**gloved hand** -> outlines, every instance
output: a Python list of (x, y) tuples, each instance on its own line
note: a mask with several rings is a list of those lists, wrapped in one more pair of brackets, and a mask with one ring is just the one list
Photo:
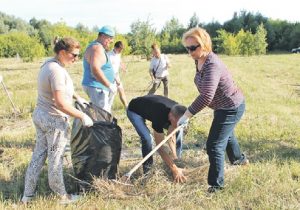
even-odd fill
[(111, 83), (109, 87), (109, 89), (110, 93), (116, 94), (115, 93), (117, 92), (117, 88), (116, 84), (112, 83)]
[(87, 114), (83, 113), (83, 118), (81, 119), (83, 126), (89, 127), (93, 126), (93, 121)]
[(3, 78), (1, 74), (0, 77), (0, 84), (3, 80)]
[(189, 118), (185, 115), (184, 115), (180, 118), (179, 119), (177, 123), (177, 126), (186, 125), (188, 124)]
[(184, 114), (184, 115), (181, 116), (177, 122), (177, 126), (184, 125), (186, 126), (188, 124), (189, 118), (190, 118), (194, 115), (191, 113), (189, 113), (191, 112), (187, 109)]
[(83, 98), (78, 96), (76, 100), (79, 104), (85, 108), (86, 108), (86, 106), (90, 103), (87, 101)]

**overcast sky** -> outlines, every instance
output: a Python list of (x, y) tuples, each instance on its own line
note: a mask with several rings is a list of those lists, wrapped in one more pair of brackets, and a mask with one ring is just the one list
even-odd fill
[(44, 18), (52, 23), (60, 21), (64, 21), (67, 25), (75, 27), (79, 22), (91, 28), (95, 26), (110, 25), (114, 27), (121, 33), (125, 33), (130, 31), (130, 24), (138, 20), (144, 21), (149, 20), (157, 30), (161, 29), (164, 24), (174, 16), (178, 19), (180, 23), (186, 26), (194, 13), (199, 17), (200, 22), (207, 23), (214, 20), (222, 23), (232, 18), (234, 12), (238, 12), (245, 10), (253, 13), (260, 12), (263, 16), (275, 19), (287, 20), (291, 22), (300, 22), (300, 13), (299, 0), (270, 1), (262, 0), (208, 0), (204, 1), (198, 0), (152, 0), (150, 1), (136, 0), (47, 0), (0, 0), (0, 11), (10, 15), (21, 18), (28, 21), (33, 17), (39, 20)]

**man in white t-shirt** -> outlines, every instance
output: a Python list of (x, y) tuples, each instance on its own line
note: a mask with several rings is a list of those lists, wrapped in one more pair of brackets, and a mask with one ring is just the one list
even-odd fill
[(166, 54), (161, 54), (159, 46), (156, 44), (151, 45), (152, 50), (152, 54), (153, 56), (150, 63), (149, 73), (153, 82), (152, 88), (149, 90), (148, 95), (153, 95), (160, 85), (161, 82), (163, 82), (164, 88), (164, 96), (168, 98), (168, 74), (169, 76), (168, 68), (170, 68), (170, 62)]
[[(125, 108), (126, 108), (128, 104), (127, 101), (123, 86), (120, 78), (119, 71), (120, 67), (123, 71), (125, 71), (125, 67), (122, 62), (121, 57), (121, 53), (124, 48), (123, 44), (121, 41), (117, 41), (114, 46), (114, 49), (108, 53), (109, 58), (111, 62), (114, 71), (115, 79), (115, 83), (117, 86), (117, 90), (121, 101)], [(113, 103), (114, 98), (116, 94), (117, 93), (110, 93), (109, 98), (109, 106), (111, 107)]]

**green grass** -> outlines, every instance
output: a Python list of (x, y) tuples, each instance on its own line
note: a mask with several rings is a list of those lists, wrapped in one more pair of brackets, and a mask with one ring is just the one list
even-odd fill
[[(234, 167), (226, 164), (225, 180), (226, 185), (224, 190), (212, 196), (206, 195), (207, 183), (208, 158), (203, 149), (212, 119), (212, 110), (205, 109), (194, 117), (191, 121), (185, 143), (189, 149), (184, 150), (183, 157), (187, 169), (188, 181), (184, 184), (173, 184), (170, 172), (162, 162), (156, 153), (155, 158), (155, 166), (148, 178), (142, 176), (140, 169), (133, 176), (134, 187), (125, 187), (98, 180), (94, 184), (96, 191), (85, 195), (78, 203), (66, 207), (58, 206), (56, 197), (49, 188), (47, 178), (47, 167), (42, 171), (37, 190), (37, 197), (30, 207), (34, 209), (167, 209), (300, 209), (300, 203), (300, 96), (300, 56), (295, 54), (285, 55), (277, 54), (273, 55), (246, 57), (235, 57), (221, 56), (223, 60), (232, 73), (234, 78), (246, 97), (246, 112), (236, 129), (236, 133), (242, 149), (249, 157), (251, 164), (246, 167)], [(31, 114), (34, 108), (37, 94), (36, 89), (36, 81), (39, 68), (43, 60), (32, 63), (25, 63), (12, 59), (0, 59), (0, 75), (4, 76), (4, 81), (13, 100), (20, 112), (19, 116), (14, 116), (12, 107), (2, 87), (0, 91), (0, 146), (5, 150), (0, 159), (0, 209), (25, 209), (18, 202), (23, 190), (24, 180), (24, 174), (30, 159), (35, 140), (35, 132), (31, 119)], [(193, 82), (195, 69), (193, 61), (185, 55), (169, 55), (173, 66), (170, 70), (170, 98), (188, 106), (198, 94)], [(124, 58), (129, 70), (121, 75), (128, 99), (146, 94), (149, 82), (148, 61), (127, 57)], [(132, 158), (128, 157), (120, 161), (120, 176), (129, 171), (141, 158), (138, 136), (127, 118), (117, 96), (113, 110), (123, 131), (123, 147), (132, 151)], [(81, 88), (82, 65), (80, 61), (68, 69), (79, 94), (86, 97)], [(75, 181), (67, 174), (72, 174), (71, 169), (65, 166), (65, 176), (67, 191), (72, 192), (75, 188)], [(162, 87), (157, 93), (162, 94)]]

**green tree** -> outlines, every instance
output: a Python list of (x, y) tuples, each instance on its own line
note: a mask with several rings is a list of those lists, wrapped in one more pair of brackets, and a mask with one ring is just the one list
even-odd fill
[(298, 47), (300, 47), (300, 23), (295, 23), (292, 31), (290, 35), (291, 40), (290, 45), (290, 49)]
[(217, 52), (219, 53), (223, 53), (227, 55), (237, 55), (240, 53), (239, 49), (239, 45), (235, 37), (232, 33), (229, 33), (222, 29), (217, 31), (218, 35), (215, 39), (215, 40), (217, 44)]
[(255, 54), (258, 55), (262, 54), (266, 54), (267, 45), (268, 45), (266, 41), (267, 33), (266, 28), (265, 30), (264, 26), (262, 22), (257, 28), (256, 30), (256, 34), (254, 36), (254, 43)]
[[(30, 35), (34, 35), (35, 33), (34, 28), (25, 21), (19, 18), (17, 18), (13, 16), (7, 15), (4, 13), (0, 12), (0, 25), (2, 25), (2, 29), (0, 32), (0, 34), (11, 32), (18, 32), (16, 31), (24, 32)], [(5, 24), (5, 28), (4, 26)], [(6, 30), (3, 30), (4, 29)]]
[(250, 31), (246, 31), (246, 33), (242, 28), (237, 34), (235, 37), (237, 45), (238, 50), (239, 48), (239, 53), (237, 54), (244, 55), (248, 55), (246, 56), (254, 55), (255, 53), (255, 41), (254, 36)]
[(161, 48), (164, 53), (180, 53), (185, 52), (185, 50), (181, 42), (181, 38), (185, 30), (182, 24), (180, 24), (178, 19), (174, 17), (172, 17), (170, 21), (167, 21), (160, 34), (160, 36)]
[(143, 21), (137, 20), (136, 22), (132, 23), (130, 27), (131, 29), (130, 36), (129, 34), (130, 40), (130, 45), (132, 48), (132, 53), (134, 54), (143, 55), (148, 59), (150, 59), (151, 55), (151, 46), (155, 41), (156, 43), (156, 31), (151, 25), (149, 20), (145, 21)]
[(0, 35), (0, 57), (13, 57), (17, 55), (18, 55), (25, 61), (31, 61), (35, 58), (37, 58), (41, 57), (45, 55), (45, 51), (42, 45), (37, 37), (31, 37), (25, 33), (23, 32), (11, 32), (11, 33)]

